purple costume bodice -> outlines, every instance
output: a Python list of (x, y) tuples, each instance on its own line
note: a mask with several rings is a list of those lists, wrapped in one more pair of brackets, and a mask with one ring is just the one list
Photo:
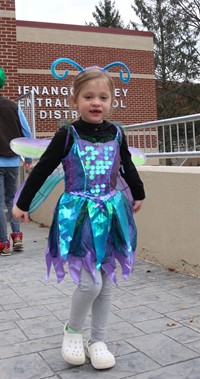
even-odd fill
[(94, 143), (81, 139), (72, 125), (74, 137), (74, 143), (68, 155), (63, 161), (63, 167), (66, 175), (65, 186), (65, 191), (67, 192), (81, 195), (96, 199), (102, 200), (104, 196), (110, 195), (116, 188), (117, 178), (120, 165), (119, 145), (120, 135), (118, 130), (114, 140), (103, 143)]

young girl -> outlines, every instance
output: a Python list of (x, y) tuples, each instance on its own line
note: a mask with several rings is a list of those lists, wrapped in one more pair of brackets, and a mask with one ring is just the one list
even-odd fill
[[(30, 204), (34, 196), (46, 179), (62, 161), (65, 174), (65, 190), (58, 201), (50, 230), (46, 258), (48, 274), (52, 263), (54, 265), (58, 280), (62, 280), (65, 274), (64, 265), (67, 261), (70, 274), (77, 285), (72, 297), (70, 318), (64, 327), (64, 335), (62, 347), (62, 356), (69, 363), (75, 365), (82, 365), (85, 361), (85, 353), (83, 343), (82, 330), (87, 313), (91, 308), (91, 337), (86, 346), (86, 355), (90, 358), (92, 366), (96, 369), (106, 369), (115, 366), (115, 357), (108, 351), (105, 341), (106, 331), (112, 296), (112, 285), (116, 280), (115, 276), (116, 260), (120, 263), (123, 276), (126, 280), (134, 265), (136, 242), (136, 229), (132, 213), (137, 213), (140, 209), (145, 196), (142, 182), (134, 165), (131, 160), (125, 137), (120, 128), (105, 120), (111, 111), (114, 94), (114, 84), (108, 72), (96, 67), (90, 67), (79, 73), (75, 79), (73, 100), (80, 113), (80, 119), (69, 126), (61, 129), (56, 133), (47, 149), (30, 175), (17, 203), (13, 208), (13, 213), (16, 218), (28, 222), (28, 212)], [(122, 167), (123, 176), (130, 188), (134, 199), (133, 207), (122, 192), (116, 189), (117, 178), (120, 168)]]

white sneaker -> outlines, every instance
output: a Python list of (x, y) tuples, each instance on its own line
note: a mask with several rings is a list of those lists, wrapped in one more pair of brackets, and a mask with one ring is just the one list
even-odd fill
[(73, 365), (83, 365), (85, 362), (85, 353), (84, 349), (83, 342), (82, 334), (74, 333), (68, 333), (65, 325), (64, 330), (64, 334), (62, 346), (62, 351), (61, 349), (63, 359), (69, 363)]
[(90, 343), (92, 344), (87, 343), (87, 347), (86, 354), (88, 358), (90, 358), (92, 366), (96, 369), (107, 369), (113, 367), (115, 364), (115, 359), (113, 355), (110, 351), (109, 352), (105, 343), (100, 341), (98, 342)]

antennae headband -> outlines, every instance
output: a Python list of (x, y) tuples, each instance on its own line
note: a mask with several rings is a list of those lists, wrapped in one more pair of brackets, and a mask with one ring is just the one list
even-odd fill
[(76, 62), (68, 58), (58, 58), (52, 63), (51, 68), (51, 72), (53, 76), (57, 79), (64, 79), (68, 76), (68, 72), (70, 72), (66, 69), (63, 75), (57, 73), (56, 70), (56, 66), (61, 63), (68, 63), (72, 65), (77, 68), (80, 72), (80, 73), (91, 69), (98, 69), (102, 71), (106, 71), (113, 67), (120, 66), (126, 71), (126, 75), (124, 77), (124, 71), (121, 69), (119, 73), (120, 78), (122, 82), (127, 83), (130, 79), (130, 71), (126, 64), (123, 63), (119, 61), (114, 62), (107, 65), (103, 68), (101, 68), (97, 66), (88, 67), (84, 68)]

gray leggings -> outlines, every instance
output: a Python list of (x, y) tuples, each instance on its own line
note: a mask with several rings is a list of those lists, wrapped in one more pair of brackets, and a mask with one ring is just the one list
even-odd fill
[(71, 310), (69, 321), (69, 326), (74, 329), (78, 331), (82, 331), (85, 319), (90, 308), (91, 308), (91, 340), (94, 342), (100, 341), (104, 341), (106, 334), (109, 313), (110, 313), (112, 297), (112, 282), (103, 271), (96, 270), (97, 284), (94, 280), (89, 272), (83, 267), (81, 273), (80, 283), (79, 284), (74, 292), (72, 297)]

